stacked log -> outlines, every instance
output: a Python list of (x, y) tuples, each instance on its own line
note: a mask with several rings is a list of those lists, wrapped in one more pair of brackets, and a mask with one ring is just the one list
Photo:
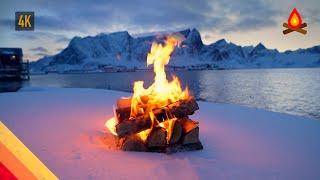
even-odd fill
[[(115, 111), (118, 122), (115, 129), (117, 134), (118, 142), (118, 146), (121, 150), (128, 151), (134, 151), (157, 152), (170, 153), (204, 149), (199, 139), (199, 123), (188, 118), (188, 116), (194, 114), (195, 111), (199, 109), (197, 102), (192, 96), (190, 98), (172, 103), (164, 107), (154, 109), (153, 112), (158, 124), (152, 123), (152, 121), (149, 114), (142, 114), (135, 117), (130, 117), (131, 105), (131, 99), (129, 98), (118, 100), (116, 111)], [(146, 139), (143, 140), (136, 134), (149, 129), (150, 131)], [(168, 127), (164, 128), (163, 126), (169, 126), (170, 123), (170, 128)]]

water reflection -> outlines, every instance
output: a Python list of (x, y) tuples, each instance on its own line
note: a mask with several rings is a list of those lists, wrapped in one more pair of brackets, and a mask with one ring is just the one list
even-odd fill
[[(202, 71), (186, 71), (170, 72), (167, 74), (176, 74), (181, 80), (183, 86), (187, 85), (192, 93), (198, 99), (220, 103), (237, 104), (292, 114), (305, 116), (317, 119), (320, 119), (320, 68), (316, 69), (269, 69), (247, 70)], [(145, 80), (145, 87), (150, 85), (153, 80), (154, 76), (153, 72), (127, 72), (123, 73), (107, 73), (85, 74), (60, 74), (38, 75), (32, 76), (30, 82), (22, 83), (22, 86), (61, 87), (92, 88), (98, 88), (118, 90), (132, 92), (133, 81), (141, 80)], [(18, 85), (12, 90), (20, 88)]]

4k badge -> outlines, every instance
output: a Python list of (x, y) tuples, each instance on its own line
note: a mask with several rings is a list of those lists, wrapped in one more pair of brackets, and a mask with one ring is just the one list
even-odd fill
[(16, 12), (15, 15), (15, 30), (20, 31), (33, 31), (34, 29), (34, 24), (35, 26), (34, 20), (35, 20), (34, 16), (34, 12)]

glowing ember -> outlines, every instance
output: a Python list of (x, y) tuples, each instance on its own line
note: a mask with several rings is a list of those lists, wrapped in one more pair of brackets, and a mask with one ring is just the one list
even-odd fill
[(112, 117), (112, 118), (108, 120), (105, 124), (105, 125), (112, 134), (117, 135), (115, 127), (117, 123), (117, 119), (114, 117)]
[(166, 121), (164, 121), (160, 123), (159, 122), (159, 126), (165, 128), (167, 132), (168, 136), (167, 134), (167, 142), (168, 144), (170, 140), (172, 135), (174, 124), (176, 122), (176, 118), (172, 118), (174, 119), (170, 119)]
[(152, 124), (151, 123), (151, 128), (140, 132), (136, 134), (144, 141), (146, 141), (146, 140), (152, 129), (153, 126), (154, 128), (154, 124), (156, 120), (156, 119), (152, 111), (149, 113)]

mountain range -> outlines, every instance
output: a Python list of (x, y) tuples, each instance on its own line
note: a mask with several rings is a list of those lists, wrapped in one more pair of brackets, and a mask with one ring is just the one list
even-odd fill
[[(173, 52), (168, 66), (175, 68), (201, 69), (205, 68), (218, 69), (266, 68), (315, 67), (320, 67), (320, 45), (305, 49), (300, 49), (293, 51), (280, 52), (275, 49), (269, 49), (260, 43), (255, 46), (240, 46), (222, 39), (208, 45), (204, 44), (198, 29), (186, 29), (186, 30), (170, 33), (171, 34), (177, 34), (184, 39), (179, 47), (176, 48)], [(146, 58), (151, 46), (154, 41), (163, 42), (165, 38), (168, 34), (160, 34), (141, 37), (133, 37), (126, 31), (107, 34), (101, 34), (94, 36), (82, 37), (74, 37), (70, 42), (67, 47), (57, 54), (52, 56), (46, 56), (31, 64), (31, 72), (57, 72), (80, 71), (100, 71), (106, 69), (120, 69), (124, 70), (133, 69), (146, 69)]]

